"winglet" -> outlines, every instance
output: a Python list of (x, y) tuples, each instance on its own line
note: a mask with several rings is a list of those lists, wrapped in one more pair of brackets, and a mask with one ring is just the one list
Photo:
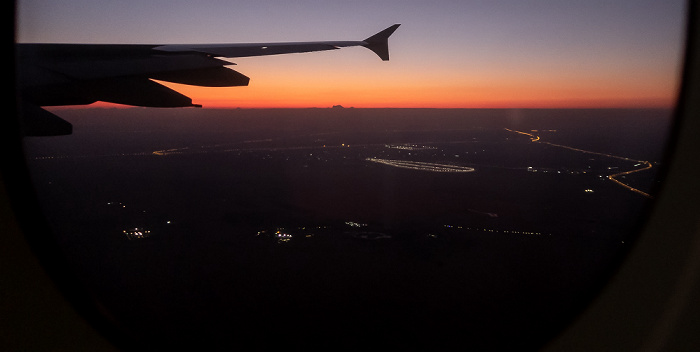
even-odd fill
[(395, 24), (364, 40), (365, 44), (366, 42), (365, 47), (371, 50), (375, 53), (384, 61), (389, 61), (388, 39), (393, 33), (401, 24)]

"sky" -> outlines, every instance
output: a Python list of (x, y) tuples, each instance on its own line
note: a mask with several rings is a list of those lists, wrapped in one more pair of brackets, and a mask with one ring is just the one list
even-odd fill
[(686, 4), (679, 0), (556, 1), (552, 0), (421, 1), (409, 0), (372, 1), (358, 0), (281, 1), (175, 0), (17, 0), (17, 41), (41, 43), (104, 43), (167, 44), (361, 40), (395, 23), (402, 24), (389, 40), (390, 61), (384, 62), (366, 48), (355, 47), (323, 52), (231, 59), (237, 65), (230, 67), (252, 78), (248, 87), (206, 88), (164, 83), (208, 108), (328, 107), (339, 104), (348, 107), (496, 108), (673, 107), (677, 93), (682, 63)]

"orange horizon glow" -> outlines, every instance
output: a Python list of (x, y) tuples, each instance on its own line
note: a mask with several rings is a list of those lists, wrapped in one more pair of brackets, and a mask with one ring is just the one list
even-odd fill
[[(422, 105), (418, 104), (392, 105), (378, 103), (374, 104), (348, 104), (338, 103), (316, 104), (307, 104), (303, 102), (278, 102), (274, 103), (266, 102), (259, 104), (248, 104), (234, 101), (198, 100), (193, 100), (194, 104), (202, 105), (204, 109), (298, 109), (321, 108), (330, 108), (336, 105), (340, 105), (345, 108), (372, 109), (636, 109), (640, 108), (649, 109), (671, 109), (675, 107), (676, 99), (654, 98), (622, 101), (614, 100), (593, 100), (589, 101), (579, 100), (573, 101), (569, 100), (538, 102), (531, 101), (527, 102), (500, 102), (496, 101), (474, 102), (467, 104), (447, 104), (438, 106), (426, 104)], [(134, 108), (135, 106), (99, 101), (88, 105), (52, 106), (51, 108)]]
[(248, 108), (329, 108), (336, 105), (358, 108), (531, 108), (673, 108), (676, 102), (680, 78), (680, 68), (671, 64), (650, 67), (639, 57), (597, 56), (591, 59), (559, 58), (551, 55), (538, 60), (505, 56), (494, 58), (471, 58), (467, 64), (459, 58), (466, 54), (418, 56), (396, 50), (391, 60), (385, 62), (377, 59), (374, 54), (363, 48), (348, 48), (338, 51), (291, 55), (275, 55), (263, 57), (238, 58), (229, 67), (251, 78), (249, 85), (236, 87), (204, 87), (156, 81), (192, 99), (193, 104), (213, 109)]
[[(191, 98), (194, 103), (210, 109), (229, 109), (240, 108), (259, 109), (282, 108), (329, 108), (338, 104), (346, 108), (441, 108), (449, 109), (460, 108), (468, 109), (477, 108), (509, 109), (516, 108), (540, 109), (553, 108), (674, 108), (676, 101), (675, 96), (657, 94), (637, 95), (627, 92), (627, 94), (609, 95), (587, 91), (571, 92), (551, 92), (546, 94), (546, 89), (525, 88), (475, 89), (443, 87), (426, 88), (416, 87), (392, 87), (384, 89), (366, 89), (348, 86), (344, 87), (337, 86), (333, 87), (311, 88), (307, 86), (299, 88), (285, 85), (278, 85), (267, 87), (239, 87), (213, 88), (158, 82)], [(87, 106), (92, 107), (129, 107), (131, 106), (102, 102), (97, 102)]]
[(405, 58), (398, 53), (392, 61), (382, 62), (363, 50), (341, 53), (237, 59), (238, 66), (229, 67), (251, 77), (250, 86), (217, 88), (193, 86), (157, 81), (162, 84), (191, 98), (193, 102), (207, 108), (321, 108), (337, 105), (359, 108), (672, 108), (676, 103), (678, 75), (669, 69), (656, 71), (629, 63), (630, 67), (622, 67), (604, 60), (587, 63), (582, 67), (572, 67), (555, 60), (551, 62), (501, 62), (495, 63), (475, 61), (472, 66), (459, 67), (452, 63), (437, 64), (432, 62), (428, 65), (413, 58)]
[[(215, 109), (244, 108), (328, 108), (336, 105), (359, 108), (671, 108), (676, 104), (677, 82), (670, 74), (636, 71), (636, 75), (607, 68), (601, 69), (594, 75), (586, 71), (532, 67), (525, 69), (503, 66), (496, 69), (488, 67), (478, 70), (459, 70), (440, 68), (429, 71), (404, 67), (402, 62), (369, 62), (357, 69), (357, 58), (337, 56), (330, 60), (307, 62), (304, 57), (290, 59), (280, 58), (246, 61), (243, 72), (251, 78), (249, 86), (231, 87), (202, 87), (161, 81), (157, 82), (191, 98), (193, 103)], [(103, 106), (108, 103), (95, 103), (90, 106)]]

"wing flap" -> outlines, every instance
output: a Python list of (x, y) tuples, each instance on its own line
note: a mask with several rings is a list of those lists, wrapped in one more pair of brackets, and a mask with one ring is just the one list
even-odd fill
[(248, 86), (250, 78), (234, 70), (224, 67), (214, 67), (210, 68), (187, 70), (169, 71), (152, 74), (148, 77), (158, 80), (176, 83), (209, 87), (219, 87)]
[(95, 100), (127, 105), (147, 107), (188, 107), (199, 106), (193, 104), (190, 98), (176, 91), (148, 79), (135, 77), (137, 78), (118, 78), (106, 80), (85, 82), (83, 86), (85, 96)]

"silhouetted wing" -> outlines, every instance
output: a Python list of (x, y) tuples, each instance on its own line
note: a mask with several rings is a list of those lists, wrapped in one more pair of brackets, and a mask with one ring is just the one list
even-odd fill
[(216, 57), (234, 58), (331, 50), (352, 46), (363, 46), (373, 51), (383, 60), (388, 60), (388, 38), (398, 28), (396, 24), (362, 41), (335, 41), (313, 42), (227, 44), (155, 45), (61, 44), (17, 44), (18, 60), (18, 80), (24, 131), (26, 135), (50, 135), (71, 134), (72, 126), (67, 122), (38, 107), (61, 105), (79, 105), (102, 101), (136, 106), (155, 107), (188, 107), (197, 106), (190, 98), (152, 80), (211, 87), (246, 86), (250, 82), (248, 77), (226, 66), (235, 65)]
[(389, 61), (388, 46), (388, 38), (401, 24), (396, 24), (362, 41), (335, 41), (313, 42), (269, 43), (224, 44), (204, 44), (182, 45), (166, 45), (155, 47), (154, 50), (166, 52), (195, 52), (204, 53), (210, 55), (230, 58), (284, 54), (331, 50), (353, 46), (363, 46), (375, 52), (382, 60)]

